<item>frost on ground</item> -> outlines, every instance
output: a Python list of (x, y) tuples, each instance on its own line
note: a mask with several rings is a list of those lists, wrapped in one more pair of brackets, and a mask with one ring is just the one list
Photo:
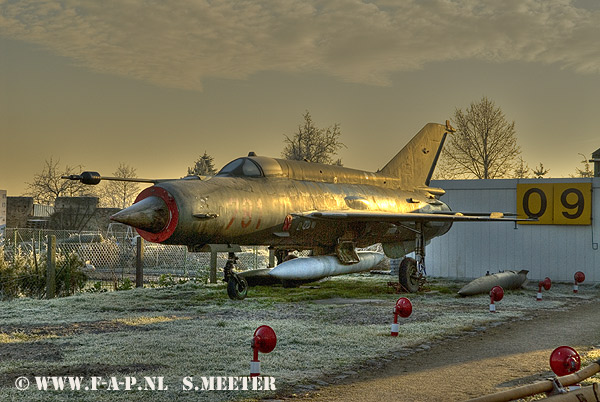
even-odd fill
[[(397, 358), (449, 337), (464, 335), (498, 323), (531, 317), (541, 310), (558, 309), (598, 296), (599, 289), (582, 286), (578, 295), (573, 295), (570, 285), (554, 285), (541, 301), (535, 301), (535, 288), (506, 292), (504, 299), (497, 303), (497, 314), (488, 313), (489, 296), (483, 295), (463, 299), (454, 295), (463, 283), (439, 280), (432, 282), (425, 293), (397, 295), (387, 284), (390, 278), (385, 276), (351, 275), (296, 289), (258, 287), (250, 289), (248, 299), (239, 302), (227, 299), (224, 285), (205, 285), (189, 284), (157, 289), (143, 289), (97, 294), (88, 294), (53, 300), (21, 299), (2, 303), (0, 313), (0, 400), (45, 400), (68, 399), (90, 401), (117, 400), (197, 400), (199, 396), (195, 391), (183, 391), (183, 377), (248, 376), (251, 357), (250, 339), (258, 325), (269, 325), (275, 330), (278, 340), (275, 350), (267, 355), (261, 355), (261, 374), (275, 377), (278, 390), (292, 390), (298, 386), (331, 382), (350, 373), (375, 367), (383, 360)], [(168, 391), (60, 391), (16, 390), (15, 381), (19, 376), (45, 376), (118, 377), (164, 377)], [(393, 305), (399, 296), (409, 297), (413, 304), (413, 314), (408, 319), (400, 319), (400, 335), (396, 338), (389, 336)], [(267, 397), (270, 393), (239, 391), (199, 391), (203, 400), (215, 401)]]

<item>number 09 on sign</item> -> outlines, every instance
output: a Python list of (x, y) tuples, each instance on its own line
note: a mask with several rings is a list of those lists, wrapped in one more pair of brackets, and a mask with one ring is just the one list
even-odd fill
[(546, 183), (526, 184), (517, 184), (517, 212), (519, 216), (537, 218), (537, 222), (520, 222), (526, 224), (584, 225), (591, 225), (591, 183)]

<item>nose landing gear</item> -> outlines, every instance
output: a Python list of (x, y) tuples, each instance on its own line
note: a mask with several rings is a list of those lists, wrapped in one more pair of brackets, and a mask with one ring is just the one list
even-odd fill
[(228, 259), (224, 268), (224, 281), (227, 282), (227, 291), (228, 295), (231, 300), (242, 300), (246, 297), (248, 289), (248, 283), (244, 278), (233, 272), (233, 269), (238, 259), (233, 252), (228, 252)]

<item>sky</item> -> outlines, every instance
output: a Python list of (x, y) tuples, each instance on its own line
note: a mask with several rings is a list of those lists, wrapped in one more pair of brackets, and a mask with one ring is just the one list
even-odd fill
[(264, 156), (280, 157), (286, 135), (292, 136), (309, 110), (317, 127), (327, 127), (339, 123), (346, 148), (338, 153), (345, 166), (372, 171), (384, 166), (425, 123), (450, 120), (457, 108), (464, 109), (486, 96), (502, 109), (508, 121), (514, 121), (523, 159), (533, 168), (541, 162), (552, 177), (566, 177), (580, 167), (581, 153), (588, 155), (600, 147), (600, 2), (596, 0), (327, 0), (278, 0), (274, 1), (182, 0), (175, 2), (143, 0), (0, 0), (0, 186), (10, 197), (23, 194), (36, 173), (41, 172), (47, 159), (59, 160), (61, 167), (79, 165), (110, 177), (121, 161), (135, 168), (139, 178), (176, 178), (184, 176), (197, 158), (205, 152), (214, 157), (216, 168), (251, 151)]

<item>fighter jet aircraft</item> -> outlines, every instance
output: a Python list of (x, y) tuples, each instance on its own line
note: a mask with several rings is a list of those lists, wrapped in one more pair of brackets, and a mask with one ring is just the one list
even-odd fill
[[(258, 156), (252, 152), (227, 164), (213, 177), (203, 180), (194, 177), (172, 180), (140, 180), (155, 184), (140, 193), (133, 205), (113, 215), (111, 219), (134, 227), (143, 238), (152, 242), (187, 246), (193, 252), (208, 244), (255, 245), (267, 246), (276, 253), (280, 264), (267, 272), (268, 277), (288, 283), (312, 281), (325, 277), (372, 269), (384, 256), (379, 253), (359, 252), (355, 249), (381, 242), (385, 255), (391, 258), (402, 258), (414, 251), (416, 258), (404, 258), (400, 265), (399, 281), (409, 292), (417, 291), (423, 278), (425, 267), (425, 246), (432, 238), (446, 234), (454, 221), (516, 220), (500, 213), (469, 215), (452, 211), (438, 198), (445, 193), (443, 189), (429, 187), (430, 181), (447, 135), (455, 131), (447, 120), (445, 125), (430, 123), (424, 126), (398, 154), (376, 173), (338, 166)], [(237, 257), (232, 252), (224, 269), (224, 279), (228, 284), (228, 294), (233, 299), (245, 298), (252, 271), (240, 275), (232, 271)], [(96, 171), (65, 177), (96, 185), (102, 178)], [(286, 258), (292, 250), (311, 250), (311, 257), (292, 259)]]

